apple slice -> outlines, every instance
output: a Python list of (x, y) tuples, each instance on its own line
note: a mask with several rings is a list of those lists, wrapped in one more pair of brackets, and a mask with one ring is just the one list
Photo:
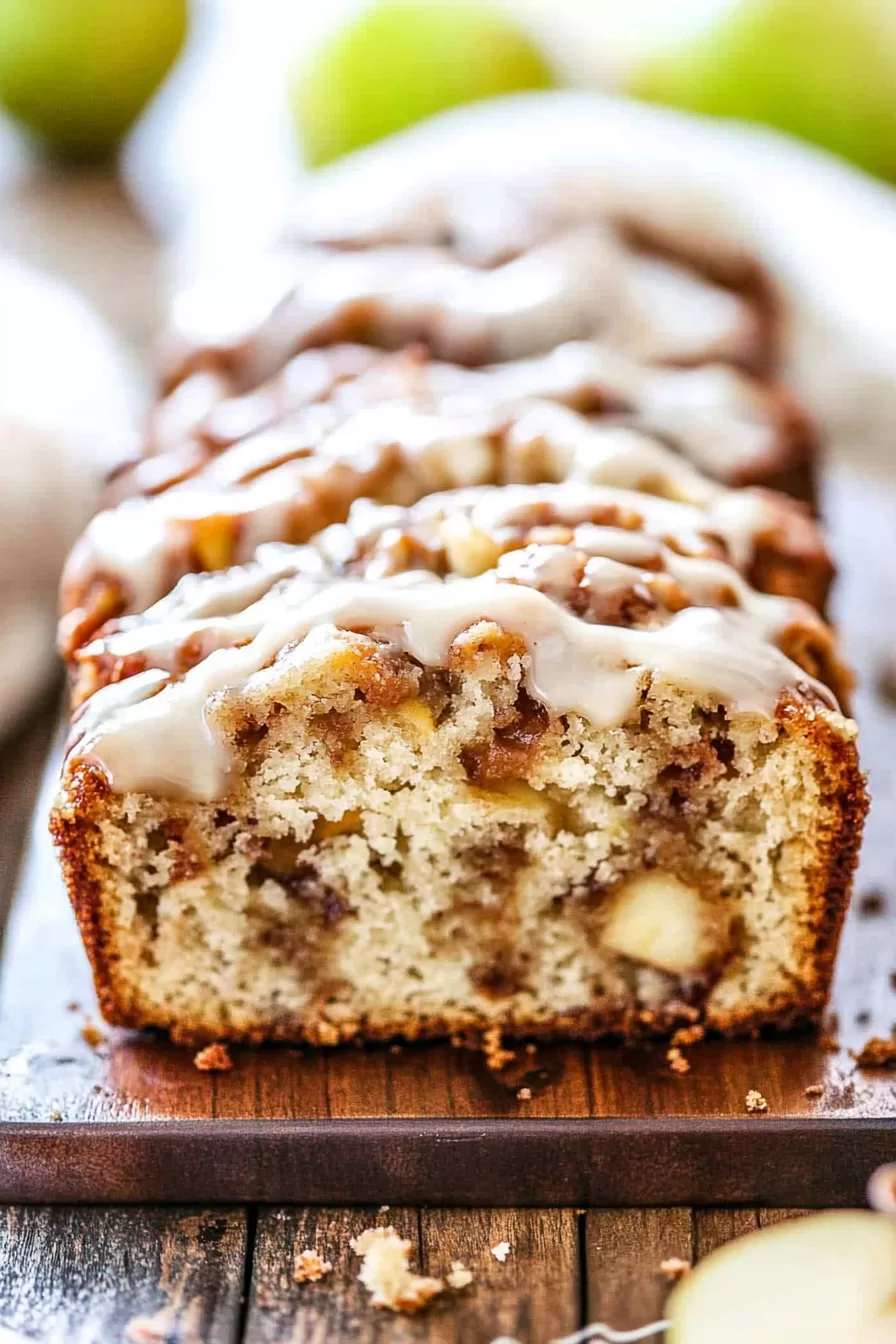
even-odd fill
[(667, 1306), (671, 1327), (667, 1335), (668, 1344), (828, 1344), (896, 1344), (896, 1221), (868, 1212), (838, 1211), (783, 1223), (730, 1243), (701, 1263), (674, 1291)]
[(649, 871), (629, 878), (615, 893), (602, 937), (603, 945), (610, 951), (675, 975), (697, 973), (722, 952), (727, 941), (725, 922), (717, 917), (708, 899), (695, 887), (669, 872)]

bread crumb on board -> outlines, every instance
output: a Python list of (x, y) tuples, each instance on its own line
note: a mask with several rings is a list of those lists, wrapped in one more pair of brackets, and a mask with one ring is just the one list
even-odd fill
[(224, 1072), (233, 1069), (233, 1062), (226, 1044), (220, 1042), (216, 1042), (201, 1049), (194, 1057), (193, 1063), (196, 1068), (201, 1071)]
[(296, 1283), (300, 1284), (320, 1281), (324, 1276), (332, 1271), (332, 1263), (321, 1258), (316, 1251), (310, 1248), (305, 1248), (296, 1254), (294, 1264), (294, 1272), (293, 1276)]
[(96, 1049), (106, 1042), (106, 1036), (99, 1026), (92, 1022), (88, 1022), (81, 1028), (81, 1036), (85, 1043), (92, 1049)]
[(446, 1282), (451, 1289), (459, 1291), (468, 1286), (473, 1280), (473, 1273), (459, 1260), (453, 1260), (451, 1263), (451, 1270), (446, 1276)]
[(490, 1254), (499, 1262), (503, 1264), (507, 1259), (512, 1249), (510, 1245), (507, 1241), (501, 1241), (491, 1248)]
[(412, 1313), (423, 1309), (446, 1288), (444, 1280), (415, 1274), (410, 1268), (411, 1242), (400, 1237), (392, 1226), (368, 1228), (350, 1242), (352, 1251), (363, 1258), (358, 1277), (370, 1294), (373, 1306), (397, 1312)]
[(670, 1042), (671, 1047), (686, 1047), (697, 1043), (705, 1037), (705, 1027), (700, 1023), (680, 1028), (673, 1035)]
[(518, 1089), (516, 1093), (517, 1099), (523, 1101), (527, 1101), (532, 1100), (533, 1094), (531, 1088), (525, 1086)]
[(765, 1113), (768, 1109), (768, 1104), (762, 1093), (755, 1089), (750, 1089), (746, 1095), (745, 1101), (746, 1109), (751, 1114)]
[(896, 1068), (896, 1037), (885, 1038), (881, 1037), (870, 1037), (858, 1052), (851, 1052), (859, 1068)]
[(674, 1046), (667, 1051), (666, 1058), (672, 1072), (683, 1075), (690, 1071), (690, 1064), (683, 1054), (681, 1048)]
[(691, 1267), (689, 1262), (678, 1257), (669, 1257), (661, 1262), (660, 1269), (667, 1279), (671, 1281), (677, 1281), (690, 1273)]
[(137, 1316), (128, 1321), (123, 1332), (123, 1337), (127, 1344), (166, 1344), (172, 1337), (175, 1326), (175, 1308), (169, 1303), (150, 1316)]
[(804, 1090), (804, 1095), (807, 1097), (817, 1097), (823, 1095), (824, 1087), (822, 1083), (817, 1083), (807, 1086)]
[(498, 1072), (515, 1059), (517, 1054), (513, 1051), (503, 1048), (501, 1028), (496, 1026), (487, 1029), (482, 1035), (482, 1048), (489, 1071)]

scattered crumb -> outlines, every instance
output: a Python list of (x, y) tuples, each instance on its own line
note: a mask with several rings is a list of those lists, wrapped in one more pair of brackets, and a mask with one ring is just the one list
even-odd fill
[(896, 990), (896, 970), (892, 970), (890, 974), (890, 985), (892, 989)]
[(502, 1035), (500, 1027), (487, 1028), (482, 1037), (482, 1047), (488, 1069), (494, 1072), (498, 1072), (515, 1059), (516, 1055), (514, 1051), (503, 1049), (501, 1041)]
[(50, 1120), (53, 1122), (61, 1122), (63, 1119), (63, 1115), (59, 1110), (55, 1110), (50, 1113)]
[(317, 1282), (333, 1270), (331, 1262), (323, 1260), (313, 1249), (307, 1248), (296, 1254), (294, 1265), (294, 1279), (296, 1283)]
[(864, 1044), (859, 1052), (850, 1052), (860, 1068), (889, 1068), (896, 1067), (896, 1038), (872, 1037)]
[(233, 1063), (226, 1044), (220, 1042), (216, 1042), (199, 1051), (195, 1056), (193, 1062), (195, 1067), (201, 1071), (225, 1072), (233, 1068)]
[(397, 1235), (392, 1225), (381, 1227), (371, 1227), (364, 1230), (356, 1237), (350, 1239), (350, 1248), (355, 1255), (364, 1256), (376, 1240), (390, 1236)]
[(73, 1013), (79, 1012), (81, 1009), (81, 1004), (76, 1001), (72, 1001), (67, 1004), (67, 1011)]
[(526, 1044), (525, 1049), (526, 1053), (530, 1055), (535, 1055), (537, 1051), (537, 1045), (531, 1042)]
[(745, 1100), (746, 1110), (752, 1114), (768, 1112), (768, 1104), (762, 1093), (755, 1089), (748, 1090)]
[(875, 888), (863, 894), (860, 898), (858, 904), (858, 911), (861, 917), (875, 917), (880, 915), (885, 911), (886, 901), (884, 893), (879, 889)]
[(172, 1337), (175, 1327), (175, 1312), (172, 1304), (166, 1304), (151, 1316), (134, 1317), (127, 1324), (124, 1331), (124, 1339), (130, 1344), (166, 1344)]
[(824, 1034), (819, 1039), (819, 1045), (825, 1050), (835, 1052), (840, 1050), (840, 1043), (836, 1036), (829, 1034)]
[(823, 1095), (824, 1087), (822, 1083), (818, 1083), (807, 1086), (804, 1090), (804, 1095), (808, 1097), (815, 1097)]
[(389, 1053), (393, 1055), (400, 1055), (402, 1052), (402, 1048), (400, 1044), (395, 1043), (389, 1046)]
[(517, 1098), (522, 1101), (527, 1101), (531, 1100), (533, 1095), (531, 1088), (524, 1086), (519, 1089), (516, 1094)]
[(91, 1049), (95, 1049), (104, 1044), (107, 1038), (104, 1032), (94, 1022), (88, 1022), (82, 1027), (81, 1032), (82, 1039)]
[(661, 1261), (660, 1268), (661, 1272), (671, 1281), (676, 1281), (684, 1277), (690, 1273), (691, 1267), (690, 1263), (678, 1257), (671, 1257)]
[(871, 1015), (869, 1011), (863, 1010), (856, 1014), (855, 1021), (858, 1026), (867, 1026), (871, 1020)]
[(389, 1204), (383, 1204), (379, 1206), (378, 1213), (385, 1213), (391, 1210)]
[(674, 1073), (683, 1075), (689, 1072), (691, 1067), (689, 1062), (684, 1056), (680, 1048), (673, 1046), (667, 1052), (666, 1057), (671, 1069)]
[(499, 1262), (503, 1264), (506, 1260), (511, 1252), (511, 1245), (506, 1241), (502, 1241), (491, 1248), (490, 1254)]
[(414, 1274), (409, 1267), (411, 1242), (400, 1237), (392, 1226), (368, 1228), (350, 1242), (351, 1249), (363, 1259), (358, 1277), (369, 1292), (374, 1306), (398, 1312), (415, 1312), (425, 1308), (446, 1287), (443, 1280)]
[(446, 1276), (446, 1282), (451, 1289), (458, 1291), (468, 1286), (473, 1280), (473, 1273), (459, 1260), (454, 1260), (451, 1264), (451, 1270)]
[(705, 1027), (700, 1023), (678, 1029), (672, 1036), (670, 1044), (673, 1047), (686, 1047), (701, 1041), (705, 1035)]
[(455, 1048), (460, 1048), (465, 1044), (462, 1036), (458, 1034), (453, 1034), (450, 1038), (450, 1045)]

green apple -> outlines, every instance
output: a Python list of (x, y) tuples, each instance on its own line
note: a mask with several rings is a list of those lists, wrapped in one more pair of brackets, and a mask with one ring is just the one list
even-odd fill
[(703, 1262), (673, 1291), (666, 1308), (672, 1326), (666, 1337), (670, 1344), (808, 1344), (896, 1344), (896, 1220), (878, 1214), (840, 1211), (781, 1223), (727, 1244)]
[(683, 41), (646, 56), (632, 67), (627, 85), (639, 97), (706, 114), (742, 118), (779, 128), (830, 149), (872, 172), (896, 181), (896, 4), (891, 0), (731, 0)]
[(0, 0), (0, 104), (52, 149), (64, 155), (90, 157), (106, 155), (117, 146), (169, 70), (183, 45), (187, 26), (187, 0)]
[(509, 92), (550, 87), (554, 82), (549, 66), (530, 36), (505, 15), (485, 3), (462, 0), (381, 0), (365, 8), (351, 23), (335, 32), (291, 78), (291, 101), (300, 144), (307, 164), (316, 167), (449, 107)]

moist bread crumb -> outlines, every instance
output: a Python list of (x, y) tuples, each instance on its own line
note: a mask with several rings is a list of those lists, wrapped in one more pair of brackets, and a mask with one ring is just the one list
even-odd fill
[(293, 1278), (296, 1283), (317, 1282), (332, 1271), (332, 1265), (330, 1261), (323, 1260), (314, 1249), (306, 1248), (296, 1253), (294, 1264)]
[(487, 1068), (494, 1072), (499, 1072), (516, 1059), (516, 1051), (505, 1049), (502, 1045), (502, 1033), (500, 1027), (492, 1027), (482, 1034), (482, 1047)]
[(462, 1261), (454, 1259), (451, 1263), (451, 1270), (446, 1276), (446, 1283), (452, 1290), (459, 1291), (471, 1284), (474, 1278), (472, 1271), (465, 1267)]
[(749, 1113), (754, 1114), (765, 1113), (768, 1109), (768, 1103), (762, 1094), (758, 1090), (752, 1089), (747, 1093), (745, 1101), (746, 1109)]
[(676, 1281), (686, 1276), (691, 1270), (691, 1266), (689, 1262), (677, 1257), (670, 1257), (662, 1261), (660, 1265), (660, 1271), (671, 1281)]
[(674, 1046), (667, 1051), (666, 1058), (672, 1072), (682, 1075), (688, 1073), (691, 1067), (689, 1062), (682, 1053), (681, 1048)]
[(104, 1044), (107, 1038), (105, 1033), (95, 1023), (89, 1022), (81, 1028), (81, 1036), (85, 1043), (92, 1049), (97, 1049)]
[(490, 1253), (498, 1262), (503, 1264), (507, 1259), (511, 1252), (511, 1245), (506, 1241), (501, 1241), (491, 1248)]
[(226, 1044), (219, 1042), (214, 1042), (200, 1050), (194, 1057), (194, 1065), (199, 1071), (222, 1072), (230, 1071), (233, 1067), (233, 1062)]
[(858, 1052), (852, 1052), (858, 1068), (896, 1068), (896, 1037), (887, 1038), (877, 1037), (871, 1037)]
[(397, 1312), (415, 1313), (427, 1307), (434, 1298), (445, 1290), (444, 1280), (414, 1274), (409, 1267), (411, 1242), (400, 1237), (392, 1226), (369, 1228), (351, 1240), (351, 1249), (363, 1259), (358, 1277), (370, 1293), (373, 1306)]

